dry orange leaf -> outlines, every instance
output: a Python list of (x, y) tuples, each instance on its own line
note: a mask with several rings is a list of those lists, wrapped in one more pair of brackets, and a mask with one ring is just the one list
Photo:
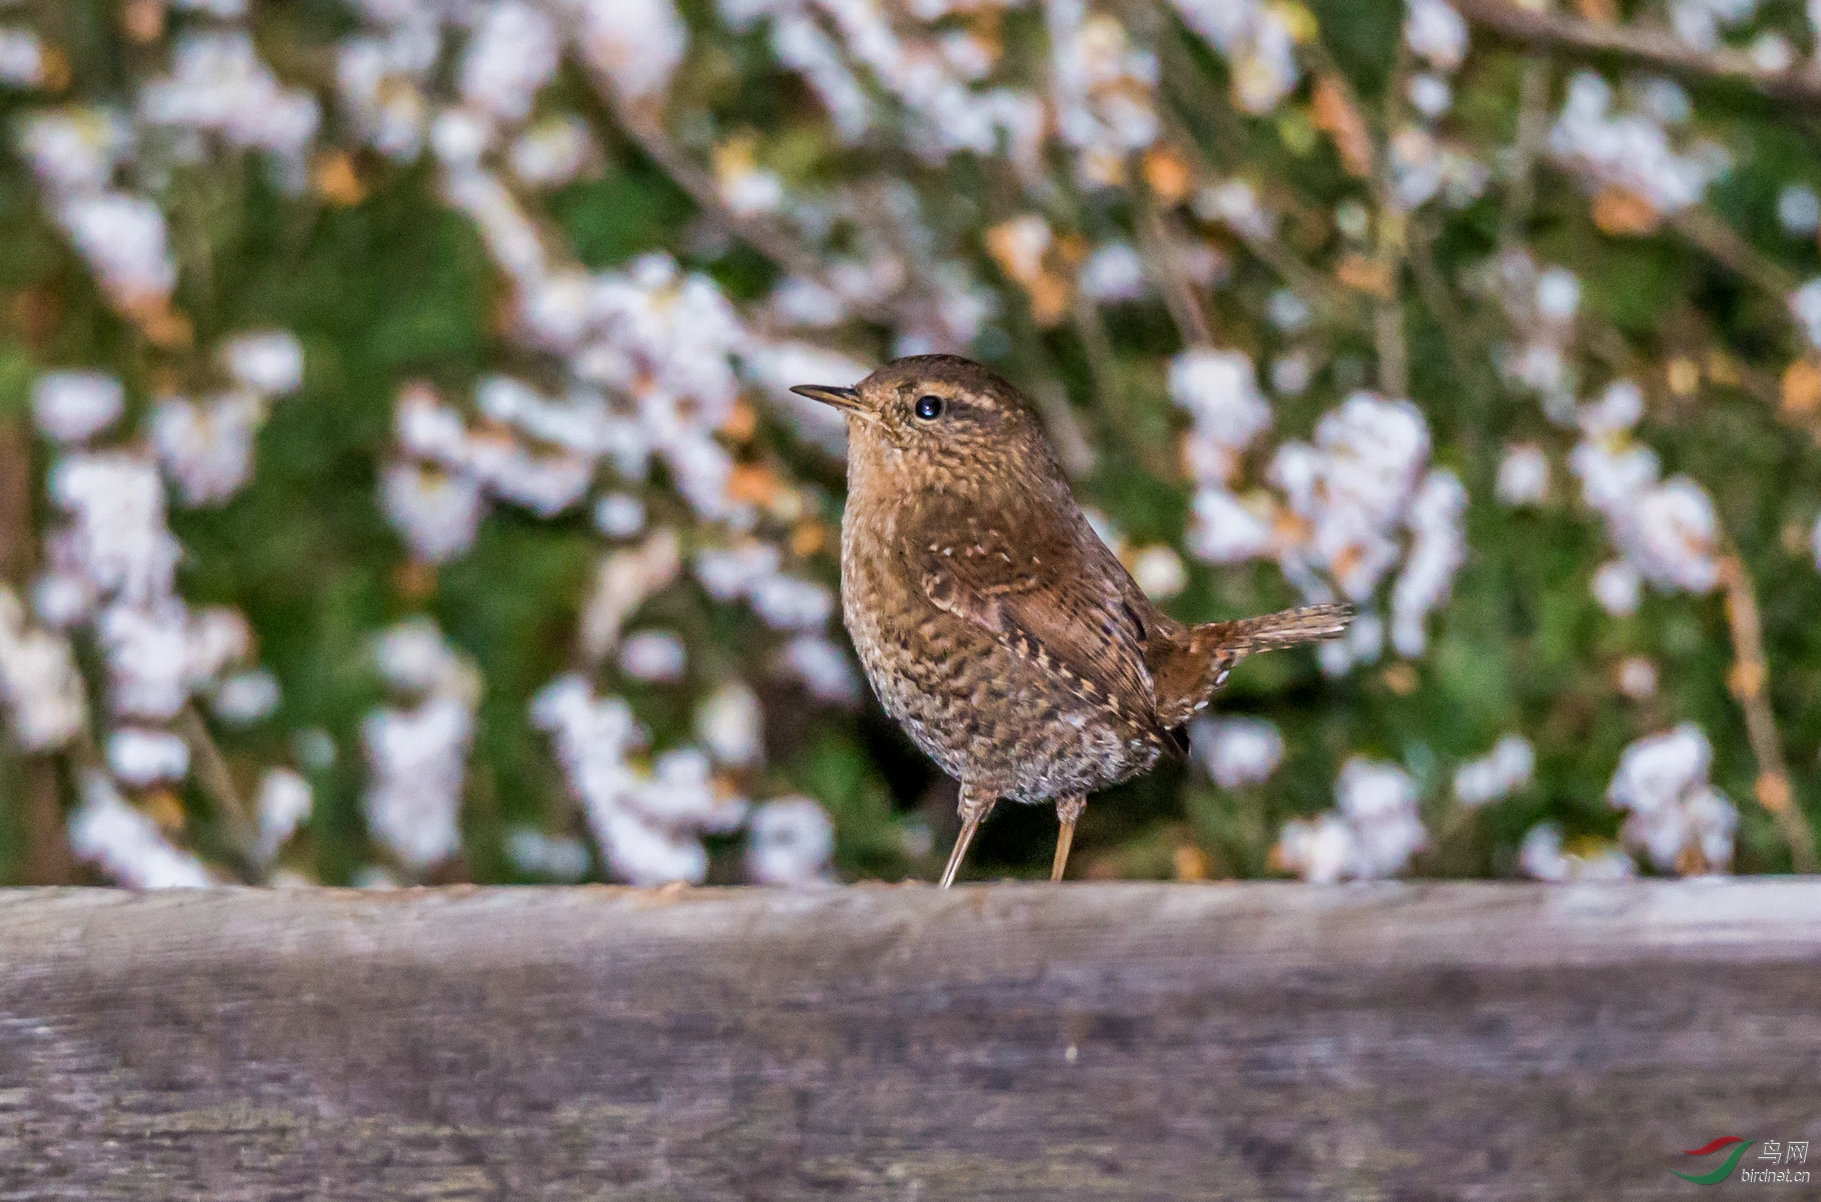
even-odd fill
[(1066, 279), (1052, 272), (1046, 271), (1028, 285), (1028, 289), (1033, 321), (1041, 327), (1049, 328), (1058, 324), (1068, 310), (1072, 291), (1071, 285)]
[(1365, 178), (1371, 174), (1373, 154), (1371, 139), (1363, 117), (1349, 99), (1343, 86), (1334, 77), (1325, 75), (1316, 80), (1312, 99), (1312, 119), (1317, 128), (1328, 134), (1334, 144), (1344, 169), (1354, 178)]
[(1767, 771), (1759, 775), (1754, 786), (1754, 794), (1760, 805), (1772, 813), (1781, 813), (1789, 809), (1792, 801), (1792, 790), (1787, 776), (1781, 772)]
[(189, 319), (165, 298), (158, 298), (149, 302), (127, 306), (127, 314), (151, 343), (162, 348), (180, 348), (189, 346), (193, 339), (193, 327)]
[(351, 155), (341, 151), (332, 151), (319, 156), (312, 169), (312, 184), (317, 195), (330, 204), (340, 207), (350, 207), (364, 200), (365, 190), (360, 180)]
[(1173, 149), (1163, 146), (1155, 146), (1145, 154), (1142, 166), (1143, 177), (1150, 190), (1165, 204), (1171, 206), (1178, 204), (1188, 195), (1193, 183), (1193, 173), (1185, 159)]
[(1672, 394), (1681, 397), (1693, 395), (1697, 391), (1700, 381), (1700, 368), (1693, 360), (1686, 357), (1675, 357), (1666, 366), (1666, 383)]
[(807, 520), (797, 524), (792, 530), (789, 540), (789, 547), (793, 555), (799, 558), (806, 558), (813, 555), (828, 544), (828, 532), (821, 522)]
[(1047, 222), (1035, 214), (1022, 214), (986, 228), (983, 239), (989, 254), (1004, 273), (1014, 279), (1022, 281), (1033, 277), (1041, 268), (1042, 259), (1053, 238)]
[(1793, 417), (1809, 417), (1821, 406), (1821, 365), (1811, 358), (1804, 358), (1792, 362), (1783, 374), (1780, 387), (1781, 409), (1785, 415)]
[(758, 415), (754, 406), (742, 398), (736, 400), (720, 427), (720, 432), (737, 441), (743, 442), (752, 438), (757, 429)]
[(411, 560), (398, 565), (393, 575), (393, 588), (401, 599), (411, 603), (427, 599), (436, 592), (437, 574), (435, 566)]
[(160, 788), (149, 792), (140, 799), (139, 807), (160, 829), (168, 834), (180, 834), (185, 828), (187, 820), (180, 799), (170, 789)]
[(1419, 684), (1417, 671), (1409, 663), (1396, 663), (1387, 668), (1383, 674), (1383, 682), (1390, 691), (1398, 696), (1408, 696), (1416, 690)]
[(41, 347), (55, 334), (61, 311), (60, 300), (56, 292), (46, 287), (35, 287), (14, 294), (8, 298), (5, 307), (5, 320), (11, 330), (34, 348)]
[(130, 0), (122, 7), (120, 19), (123, 31), (131, 42), (143, 45), (157, 41), (163, 35), (166, 15), (164, 0)]
[(1183, 845), (1174, 849), (1172, 856), (1173, 878), (1178, 881), (1197, 881), (1206, 880), (1208, 876), (1208, 862), (1206, 854), (1201, 848), (1193, 845)]
[(1345, 286), (1385, 299), (1389, 299), (1393, 296), (1392, 274), (1388, 265), (1382, 261), (1352, 251), (1342, 258), (1336, 268), (1336, 277)]
[(732, 469), (727, 482), (727, 496), (736, 501), (765, 505), (778, 490), (780, 483), (775, 473), (762, 464), (741, 464)]
[(1597, 228), (1610, 235), (1638, 235), (1648, 233), (1657, 228), (1661, 215), (1648, 200), (1624, 189), (1609, 186), (1600, 190), (1593, 199), (1592, 216)]
[(60, 49), (53, 47), (46, 47), (42, 53), (40, 63), (38, 85), (48, 92), (59, 93), (69, 86), (72, 78), (72, 69), (69, 59)]

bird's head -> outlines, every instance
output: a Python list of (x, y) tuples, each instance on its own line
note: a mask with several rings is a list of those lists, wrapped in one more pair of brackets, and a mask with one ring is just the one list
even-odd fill
[(881, 486), (895, 489), (969, 483), (975, 485), (1036, 474), (1055, 475), (1055, 461), (1039, 423), (1019, 391), (979, 363), (953, 355), (921, 355), (894, 360), (850, 388), (803, 385), (792, 388), (795, 392), (843, 410), (849, 418), (850, 487)]

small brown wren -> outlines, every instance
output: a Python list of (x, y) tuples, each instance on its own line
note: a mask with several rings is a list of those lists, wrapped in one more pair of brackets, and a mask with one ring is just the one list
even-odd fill
[(1186, 626), (1161, 613), (1089, 526), (1031, 408), (1015, 388), (976, 362), (945, 354), (896, 359), (852, 387), (797, 386), (794, 391), (844, 410), (848, 418), (848, 496), (842, 526), (841, 578), (844, 620), (866, 674), (884, 708), (959, 785), (961, 828), (940, 882), (950, 886), (979, 825), (1001, 797), (1032, 804), (1054, 802), (1061, 823), (1051, 880), (1061, 880), (1085, 795), (1147, 771), (1165, 751), (1184, 747), (1182, 725), (1208, 702), (1239, 658), (1252, 652), (1336, 637), (1344, 632), (1352, 611), (1344, 605), (1318, 605), (1251, 619)]

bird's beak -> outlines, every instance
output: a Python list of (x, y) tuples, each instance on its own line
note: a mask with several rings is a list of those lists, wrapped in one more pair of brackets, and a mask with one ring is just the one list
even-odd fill
[(791, 386), (791, 391), (798, 394), (854, 414), (864, 414), (858, 391), (850, 387), (838, 387), (814, 385)]

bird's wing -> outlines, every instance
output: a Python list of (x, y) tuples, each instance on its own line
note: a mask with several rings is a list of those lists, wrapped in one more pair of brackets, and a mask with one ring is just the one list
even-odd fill
[[(1124, 570), (1086, 526), (1055, 531), (1057, 523), (1020, 521), (1017, 514), (966, 511), (929, 505), (920, 519), (904, 528), (900, 546), (908, 571), (934, 606), (985, 629), (1086, 700), (1116, 709), (1147, 731), (1156, 727), (1154, 688), (1146, 661), (1144, 626), (1125, 597)], [(1032, 529), (1049, 529), (1052, 533), (1031, 536)]]

